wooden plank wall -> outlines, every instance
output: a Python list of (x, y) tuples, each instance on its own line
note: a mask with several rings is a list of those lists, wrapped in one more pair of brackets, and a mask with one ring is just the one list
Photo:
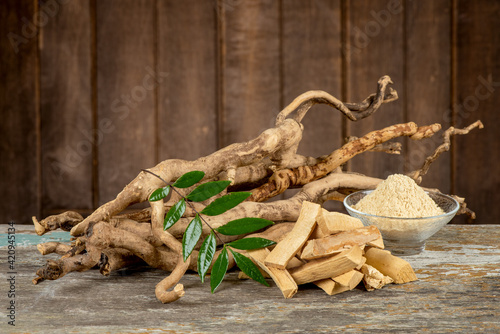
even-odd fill
[[(454, 139), (451, 152), (443, 155), (432, 167), (422, 184), (466, 197), (469, 206), (478, 213), (477, 224), (499, 223), (500, 179), (500, 122), (495, 109), (500, 103), (500, 38), (496, 30), (500, 23), (500, 1), (430, 0), (421, 1), (401, 0), (214, 0), (210, 1), (140, 0), (5, 0), (0, 6), (1, 60), (0, 104), (1, 110), (0, 135), (0, 222), (30, 223), (32, 214), (41, 217), (72, 208), (86, 214), (115, 196), (140, 170), (168, 158), (195, 159), (229, 144), (250, 139), (273, 125), (276, 114), (299, 94), (312, 89), (324, 90), (343, 100), (358, 101), (375, 91), (377, 78), (389, 74), (400, 97), (397, 102), (385, 105), (376, 115), (356, 123), (351, 123), (326, 106), (315, 106), (304, 120), (305, 130), (299, 153), (315, 156), (329, 153), (341, 145), (345, 136), (355, 136), (399, 122), (414, 121), (421, 125), (439, 121), (444, 127), (464, 126), (480, 118), (487, 128)], [(417, 168), (425, 157), (440, 143), (437, 137), (418, 144), (403, 138), (404, 155), (367, 153), (354, 158), (346, 167), (351, 170), (380, 177)], [(454, 223), (463, 223), (467, 220), (460, 216)]]

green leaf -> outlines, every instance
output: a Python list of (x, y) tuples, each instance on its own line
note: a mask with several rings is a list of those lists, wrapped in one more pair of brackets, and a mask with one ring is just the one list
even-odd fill
[(213, 293), (221, 283), (227, 271), (229, 262), (226, 246), (224, 246), (214, 264), (211, 273), (210, 278), (211, 292)]
[(164, 220), (164, 230), (165, 230), (171, 227), (181, 218), (185, 211), (186, 206), (185, 201), (184, 199), (180, 199), (175, 205), (171, 207), (166, 216)]
[(196, 214), (195, 218), (191, 221), (187, 227), (183, 236), (182, 244), (183, 250), (183, 258), (185, 262), (195, 247), (202, 233), (202, 225), (201, 220), (198, 214)]
[(160, 188), (154, 191), (150, 196), (149, 201), (157, 201), (167, 197), (170, 191), (170, 186), (165, 186), (167, 187)]
[(243, 218), (231, 221), (224, 225), (217, 228), (216, 227), (216, 231), (222, 234), (227, 235), (237, 235), (251, 233), (266, 227), (270, 225), (275, 224), (273, 222), (265, 219), (258, 218), (254, 218), (250, 217), (251, 218)]
[(201, 171), (192, 171), (187, 173), (186, 173), (179, 178), (173, 185), (174, 187), (181, 188), (188, 188), (202, 180), (205, 175), (205, 173)]
[(234, 251), (230, 249), (231, 252), (235, 260), (237, 266), (247, 275), (254, 280), (264, 285), (269, 286), (265, 279), (257, 267), (250, 259), (239, 253), (235, 252)]
[(249, 250), (262, 248), (270, 246), (276, 244), (274, 241), (262, 238), (256, 237), (252, 237), (250, 238), (245, 238), (237, 240), (234, 241), (229, 243), (228, 245), (234, 248), (242, 250)]
[(231, 209), (236, 206), (242, 202), (252, 194), (249, 192), (234, 192), (223, 196), (215, 200), (203, 209), (201, 213), (210, 216), (215, 216), (223, 213)]
[(200, 202), (208, 199), (213, 196), (218, 194), (226, 188), (232, 181), (228, 181), (222, 180), (224, 181), (214, 181), (205, 183), (200, 185), (196, 188), (189, 194), (187, 195), (187, 199), (196, 202)]
[(212, 231), (205, 239), (200, 249), (198, 257), (198, 272), (200, 276), (202, 283), (204, 282), (204, 278), (212, 262), (216, 249), (216, 241), (214, 232)]

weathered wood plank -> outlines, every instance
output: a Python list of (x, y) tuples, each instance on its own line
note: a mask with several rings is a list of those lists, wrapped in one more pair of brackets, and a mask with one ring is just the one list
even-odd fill
[[(310, 332), (312, 324), (317, 331), (356, 333), (366, 328), (378, 332), (432, 332), (495, 333), (500, 331), (500, 304), (497, 297), (500, 287), (500, 243), (500, 229), (493, 225), (448, 225), (429, 239), (425, 251), (419, 255), (405, 257), (415, 270), (419, 280), (402, 285), (392, 284), (371, 293), (359, 288), (330, 297), (320, 289), (312, 285), (300, 286), (295, 298), (286, 299), (270, 279), (271, 289), (250, 280), (238, 280), (235, 272), (229, 273), (215, 294), (211, 294), (209, 286), (201, 283), (198, 275), (188, 274), (180, 281), (186, 286), (186, 295), (175, 303), (164, 305), (157, 301), (154, 295), (154, 286), (168, 274), (162, 271), (145, 269), (123, 270), (104, 277), (96, 270), (68, 275), (57, 281), (47, 281), (37, 285), (30, 284), (34, 271), (46, 262), (33, 246), (18, 249), (18, 273), (16, 280), (19, 293), (16, 297), (17, 314), (16, 329), (21, 332), (49, 332), (62, 327), (68, 332), (98, 332), (114, 333), (167, 330), (183, 333), (273, 333), (277, 331)], [(2, 279), (0, 288), (6, 291), (6, 281)], [(5, 322), (1, 322), (0, 330), (9, 329)], [(93, 305), (85, 309), (81, 305)]]
[[(91, 17), (89, 1), (74, 1), (59, 5), (55, 2), (51, 18), (43, 28), (43, 47), (40, 52), (41, 60), (41, 137), (42, 181), (43, 187), (42, 196), (43, 216), (49, 215), (48, 211), (56, 209), (92, 209), (92, 170), (94, 134), (93, 124), (91, 68), (92, 64), (91, 46), (93, 42), (91, 34)], [(103, 136), (102, 129), (98, 129), (97, 134)]]
[(39, 26), (33, 23), (33, 16), (37, 9), (37, 2), (26, 0), (22, 1), (14, 0), (1, 2), (0, 19), (0, 30), (2, 34), (0, 41), (0, 78), (0, 102), (2, 118), (0, 124), (0, 157), (0, 223), (7, 223), (11, 221), (22, 224), (30, 224), (32, 215), (40, 215), (39, 189), (40, 189), (38, 152), (39, 138), (39, 115), (38, 74), (39, 69), (37, 52), (38, 46)]
[(498, 223), (500, 215), (500, 206), (495, 204), (500, 201), (500, 173), (498, 173), (498, 166), (500, 159), (500, 124), (497, 111), (500, 101), (500, 64), (498, 60), (500, 55), (500, 36), (497, 31), (500, 21), (500, 2), (484, 1), (458, 1), (457, 44), (456, 102), (454, 100), (454, 121), (457, 127), (463, 127), (479, 119), (485, 124), (485, 129), (474, 131), (466, 136), (457, 136), (454, 140), (453, 162), (454, 170), (454, 192), (461, 196), (466, 197), (468, 206), (477, 213), (476, 223), (482, 224), (489, 223)]
[(155, 1), (149, 0), (131, 1), (133, 0), (119, 1), (97, 1), (97, 45), (98, 121), (106, 123), (108, 132), (97, 147), (99, 172), (99, 203), (101, 204), (114, 198), (118, 192), (144, 168), (149, 168), (155, 164), (156, 136), (155, 101), (155, 79), (159, 76), (155, 75)]
[[(284, 1), (282, 10), (283, 30), (282, 36), (283, 86), (283, 102), (284, 106), (293, 101), (295, 97), (309, 90), (324, 90), (341, 100), (341, 51), (339, 47), (341, 38), (340, 1), (326, 1), (322, 0), (310, 1), (295, 1)], [(340, 113), (328, 106), (318, 105), (311, 109), (303, 121), (305, 129), (298, 153), (305, 155), (317, 157), (331, 152), (343, 144), (341, 129), (342, 122)]]
[[(440, 123), (445, 130), (451, 125), (450, 101), (451, 51), (451, 12), (452, 8), (450, 0), (439, 0), (441, 1), (418, 2), (406, 2), (406, 47), (407, 51), (406, 62), (406, 99), (407, 117), (409, 121), (413, 121), (420, 125)], [(426, 140), (414, 141), (407, 139), (408, 147), (405, 153), (406, 161), (406, 171), (410, 171), (420, 168), (423, 162), (442, 142), (441, 134)], [(440, 189), (443, 193), (449, 193), (451, 189), (450, 166), (450, 154), (443, 154), (432, 166), (428, 173), (423, 179), (422, 186)]]
[(216, 48), (216, 1), (158, 1), (158, 72), (162, 80), (158, 86), (159, 161), (169, 158), (179, 158), (193, 160), (211, 153), (217, 149), (217, 84), (216, 69), (217, 65)]
[(234, 2), (234, 6), (225, 5), (220, 7), (219, 13), (221, 22), (221, 76), (220, 131), (219, 146), (226, 146), (232, 143), (246, 141), (254, 138), (262, 131), (273, 126), (277, 115), (280, 110), (280, 67), (279, 63), (280, 47), (279, 1), (263, 1), (249, 0)]
[[(394, 83), (393, 88), (397, 90), (399, 96), (399, 100), (382, 106), (375, 114), (361, 121), (347, 123), (351, 134), (358, 137), (374, 130), (405, 121), (404, 112), (404, 103), (405, 99), (404, 84), (403, 29), (404, 8), (401, 1), (376, 0), (378, 1), (351, 1), (348, 20), (350, 31), (349, 47), (345, 49), (349, 60), (348, 67), (348, 95), (352, 101), (361, 101), (376, 90), (376, 84), (381, 75), (389, 75)], [(398, 172), (403, 172), (404, 160), (403, 155), (390, 155), (383, 153), (377, 153), (367, 152), (352, 159), (351, 167), (353, 171), (376, 177), (385, 178), (389, 175)]]

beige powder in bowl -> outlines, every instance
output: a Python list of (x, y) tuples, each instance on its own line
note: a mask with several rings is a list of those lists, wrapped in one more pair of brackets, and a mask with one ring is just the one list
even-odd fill
[(353, 208), (359, 211), (373, 215), (389, 217), (416, 218), (427, 217), (441, 215), (445, 213), (412, 178), (401, 174), (393, 174), (379, 184), (375, 190), (360, 200)]

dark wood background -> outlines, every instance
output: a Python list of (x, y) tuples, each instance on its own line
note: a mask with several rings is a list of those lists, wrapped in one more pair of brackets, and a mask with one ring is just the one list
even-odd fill
[[(373, 117), (351, 124), (326, 106), (315, 106), (305, 118), (305, 137), (300, 148), (301, 153), (314, 156), (325, 154), (340, 146), (347, 135), (358, 135), (399, 122), (414, 121), (421, 125), (439, 121), (445, 128), (452, 126), (462, 127), (480, 118), (487, 127), (453, 139), (453, 148), (433, 165), (423, 184), (465, 197), (478, 216), (476, 223), (499, 223), (500, 203), (500, 123), (497, 113), (500, 102), (500, 1), (417, 0), (316, 0), (312, 1), (232, 0), (191, 1), (119, 0), (3, 0), (0, 6), (1, 60), (0, 107), (0, 222), (30, 223), (32, 215), (43, 216), (74, 208), (85, 214), (114, 197), (140, 170), (168, 158), (195, 159), (231, 143), (249, 140), (273, 125), (276, 114), (296, 96), (310, 89), (322, 89), (343, 100), (358, 101), (375, 91), (377, 79), (384, 74), (390, 75), (401, 99), (383, 107)], [(404, 141), (404, 155), (367, 153), (353, 159), (348, 169), (379, 177), (416, 168), (439, 143), (440, 136), (421, 142)], [(454, 223), (463, 223), (466, 219), (456, 217)]]

